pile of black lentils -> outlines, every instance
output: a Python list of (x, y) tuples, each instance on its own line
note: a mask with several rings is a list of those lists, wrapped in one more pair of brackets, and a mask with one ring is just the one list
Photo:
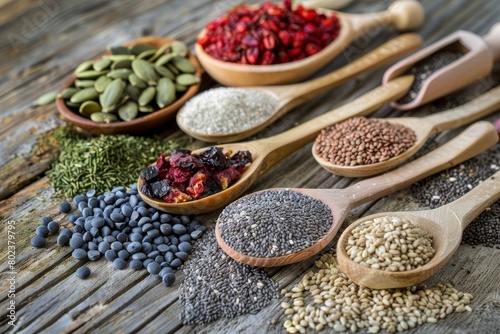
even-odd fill
[[(59, 231), (60, 225), (49, 217), (42, 217), (41, 225), (36, 228), (36, 235), (31, 240), (32, 245), (36, 247), (44, 247), (49, 233), (54, 234), (59, 233), (57, 240), (59, 247), (68, 245), (73, 248), (72, 256), (77, 260), (86, 260), (95, 261), (104, 256), (107, 260), (112, 262), (115, 268), (121, 270), (128, 266), (134, 270), (146, 269), (151, 275), (159, 275), (166, 286), (172, 285), (175, 281), (174, 271), (186, 261), (192, 249), (192, 244), (196, 239), (200, 238), (206, 229), (200, 222), (185, 215), (177, 216), (157, 211), (139, 198), (136, 183), (128, 190), (122, 186), (117, 187), (106, 193), (97, 195), (94, 190), (90, 190), (83, 194), (76, 195), (72, 200), (79, 212), (69, 215), (68, 221), (73, 225), (72, 229), (64, 228)], [(87, 278), (90, 274), (89, 267), (83, 266), (77, 270), (76, 275), (81, 278)], [(72, 207), (69, 202), (64, 202), (59, 205), (59, 210), (64, 213), (70, 213)]]

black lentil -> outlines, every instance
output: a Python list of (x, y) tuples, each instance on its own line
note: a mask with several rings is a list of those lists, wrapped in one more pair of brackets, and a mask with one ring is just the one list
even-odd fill
[(134, 270), (141, 270), (143, 267), (142, 261), (135, 259), (133, 260), (131, 260), (129, 264), (130, 268)]
[[(490, 176), (500, 169), (500, 145), (498, 144), (492, 148), (475, 157), (447, 170), (418, 182), (411, 187), (411, 193), (417, 202), (426, 207), (432, 208), (436, 208), (454, 201), (468, 192)], [(481, 214), (473, 221), (469, 225), (464, 231), (462, 239), (462, 243), (473, 245), (481, 245), (492, 247), (500, 244), (500, 202), (496, 202)]]
[(48, 223), (47, 228), (50, 233), (53, 234), (57, 233), (59, 230), (59, 224), (57, 222), (51, 221), (52, 222)]
[(61, 203), (60, 203), (58, 207), (59, 210), (63, 213), (69, 213), (71, 210), (71, 204), (69, 202), (65, 201)]
[(78, 249), (74, 249), (72, 253), (73, 258), (75, 258), (77, 260), (81, 260), (87, 257), (87, 253), (84, 249), (80, 248), (76, 248)]
[(161, 267), (158, 263), (152, 260), (151, 261), (147, 266), (147, 270), (150, 274), (154, 275), (158, 275), (162, 268)]
[(43, 217), (42, 217), (41, 221), (41, 225), (46, 226), (53, 220), (51, 217), (47, 216)]
[[(225, 254), (216, 242), (214, 230), (210, 229), (202, 237), (191, 254), (191, 259), (182, 267), (185, 277), (179, 288), (181, 302), (184, 308), (181, 315), (184, 324), (207, 323), (223, 317), (230, 318), (247, 313), (255, 313), (269, 305), (272, 299), (278, 297), (278, 285), (266, 275), (264, 270), (246, 265), (236, 261)], [(167, 273), (163, 276), (163, 283), (168, 286), (174, 283), (170, 280), (176, 278)]]
[(112, 262), (113, 261), (117, 258), (117, 256), (116, 252), (112, 250), (107, 250), (109, 251), (106, 251), (104, 255), (107, 260)]
[(35, 248), (40, 248), (45, 246), (46, 242), (46, 240), (43, 236), (39, 235), (35, 235), (35, 236), (31, 238), (31, 242), (32, 246), (37, 247)]
[(286, 190), (269, 190), (248, 195), (229, 205), (224, 209), (219, 217), (220, 231), (223, 239), (229, 247), (243, 254), (260, 257), (274, 257), (297, 252), (310, 246), (327, 233), (333, 221), (330, 209), (322, 202), (300, 193), (284, 189)]
[(57, 244), (60, 246), (67, 246), (69, 243), (70, 237), (66, 234), (60, 234), (57, 239)]
[(162, 277), (162, 281), (164, 285), (168, 287), (169, 286), (173, 285), (175, 282), (175, 275), (172, 273), (168, 273), (167, 271)]
[(397, 103), (404, 104), (409, 103), (416, 98), (426, 79), (435, 72), (459, 59), (463, 54), (459, 52), (442, 51), (438, 51), (423, 59), (416, 64), (406, 73), (416, 76), (407, 94), (400, 99)]
[(49, 231), (46, 226), (42, 225), (41, 225), (36, 228), (36, 232), (35, 233), (40, 236), (44, 237), (44, 238), (48, 236), (49, 232)]
[(127, 265), (127, 261), (121, 258), (116, 258), (113, 262), (114, 267), (119, 270), (124, 270)]
[(82, 266), (77, 269), (76, 274), (77, 277), (82, 279), (86, 279), (90, 276), (91, 272), (91, 270), (86, 266)]
[(97, 250), (90, 250), (87, 252), (87, 256), (90, 261), (95, 261), (99, 259), (101, 255), (101, 253)]

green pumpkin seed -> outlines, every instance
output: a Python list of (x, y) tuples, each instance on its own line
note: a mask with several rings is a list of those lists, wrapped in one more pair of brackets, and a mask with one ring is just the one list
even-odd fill
[(106, 87), (114, 80), (109, 77), (104, 75), (96, 79), (94, 87), (95, 89), (98, 93), (103, 93)]
[(50, 103), (54, 102), (57, 95), (57, 91), (52, 91), (45, 93), (39, 97), (38, 97), (34, 103), (35, 105), (39, 106), (46, 105)]
[(93, 64), (93, 61), (86, 61), (77, 66), (74, 72), (75, 74), (86, 71), (92, 68)]
[(74, 85), (79, 88), (85, 88), (94, 87), (95, 81), (93, 80), (77, 80), (79, 79), (75, 80)]
[(196, 68), (188, 59), (179, 57), (176, 57), (172, 59), (172, 64), (183, 73), (194, 73), (196, 72)]
[(94, 101), (86, 101), (80, 105), (79, 110), (80, 114), (84, 115), (82, 116), (90, 117), (91, 114), (102, 111), (101, 110), (101, 108), (100, 104)]
[(141, 80), (136, 74), (132, 73), (131, 73), (128, 78), (129, 81), (131, 85), (138, 88), (143, 89), (147, 87), (147, 83)]
[(190, 74), (181, 74), (176, 77), (176, 82), (181, 85), (186, 86), (190, 86), (199, 82), (199, 78), (194, 75)]
[(155, 54), (156, 50), (155, 49), (151, 49), (143, 52), (136, 57), (136, 59), (148, 59)]
[(151, 62), (152, 62), (156, 61), (159, 57), (163, 55), (168, 48), (169, 50), (170, 44), (168, 43), (162, 46), (157, 50), (156, 51), (152, 57), (147, 60)]
[(129, 48), (130, 53), (133, 55), (137, 56), (144, 52), (145, 51), (149, 50), (154, 49), (152, 46), (145, 44), (137, 44)]
[(109, 71), (103, 71), (87, 70), (89, 71), (85, 71), (77, 73), (76, 72), (76, 77), (80, 79), (94, 79), (102, 75), (107, 73)]
[(112, 81), (106, 88), (99, 98), (102, 108), (102, 112), (109, 112), (115, 109), (120, 100), (125, 87), (124, 81), (118, 78)]
[(66, 105), (71, 108), (79, 109), (79, 106), (82, 104), (78, 103), (73, 103), (69, 101), (65, 101)]
[(85, 88), (77, 92), (70, 98), (70, 102), (75, 103), (82, 103), (86, 101), (96, 100), (99, 96), (99, 93), (92, 87), (88, 88)]
[(174, 102), (176, 98), (176, 90), (173, 81), (168, 78), (161, 78), (158, 82), (157, 88), (156, 101), (159, 107), (162, 108)]
[(156, 59), (155, 65), (160, 66), (161, 66), (169, 62), (175, 57), (177, 56), (177, 54), (172, 52), (161, 56), (157, 61)]
[(122, 59), (124, 60), (115, 61), (111, 66), (111, 70), (119, 69), (122, 68), (126, 68), (130, 69), (131, 68), (131, 64), (132, 60), (128, 59)]
[(75, 93), (79, 91), (79, 89), (73, 87), (69, 87), (61, 91), (58, 95), (61, 98), (66, 100), (71, 98)]
[(172, 49), (173, 53), (174, 52), (181, 57), (186, 57), (188, 53), (188, 48), (184, 43), (177, 41), (175, 42), (174, 42), (170, 45)]
[(97, 123), (109, 123), (114, 122), (118, 120), (117, 116), (113, 114), (101, 112), (97, 112), (90, 115), (91, 120)]
[(111, 64), (111, 60), (107, 58), (103, 58), (94, 62), (93, 67), (94, 70), (98, 71), (102, 71), (108, 68)]
[(148, 113), (153, 112), (155, 111), (153, 107), (149, 105), (145, 105), (147, 106), (139, 106), (139, 111)]
[(148, 87), (142, 92), (138, 100), (138, 102), (140, 106), (144, 106), (148, 104), (152, 101), (155, 96), (156, 92), (156, 91), (155, 87)]
[(129, 60), (131, 61), (135, 59), (135, 56), (133, 55), (122, 54), (118, 54), (116, 55), (107, 55), (106, 58), (114, 62), (125, 60)]
[(127, 85), (125, 92), (133, 101), (138, 101), (140, 96), (142, 92), (138, 87), (135, 87), (131, 85)]
[(170, 62), (171, 63), (167, 63), (165, 66), (176, 75), (179, 75), (180, 73), (180, 71)]
[(113, 79), (120, 78), (120, 79), (127, 80), (129, 75), (132, 73), (132, 70), (125, 68), (120, 68), (122, 69), (117, 69), (107, 73), (107, 76)]
[(176, 82), (175, 87), (177, 92), (185, 92), (188, 88), (187, 86), (181, 85), (177, 83)]
[(171, 80), (175, 80), (175, 75), (167, 68), (163, 66), (154, 65), (154, 68), (155, 70), (160, 76), (170, 78)]
[(107, 48), (109, 52), (114, 55), (125, 55), (130, 54), (130, 52), (128, 48), (124, 46), (120, 45), (116, 46), (110, 46)]
[(135, 74), (142, 80), (146, 82), (150, 85), (156, 85), (156, 84), (158, 80), (158, 76), (155, 71), (152, 65), (148, 62), (142, 59), (137, 59), (132, 62), (132, 68)]
[(132, 120), (136, 118), (138, 113), (138, 104), (132, 101), (129, 101), (118, 109), (118, 114), (120, 118), (124, 121), (128, 121)]

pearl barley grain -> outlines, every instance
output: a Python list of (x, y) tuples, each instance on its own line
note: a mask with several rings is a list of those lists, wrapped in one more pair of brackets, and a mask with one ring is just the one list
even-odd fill
[(278, 104), (277, 100), (268, 94), (248, 89), (220, 87), (211, 89), (196, 96), (188, 101), (179, 113), (180, 123), (196, 132), (211, 135), (221, 135), (244, 131), (264, 122), (272, 115)]

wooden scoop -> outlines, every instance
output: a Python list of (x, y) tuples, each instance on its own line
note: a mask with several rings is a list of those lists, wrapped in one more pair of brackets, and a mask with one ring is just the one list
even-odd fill
[(471, 32), (460, 30), (436, 42), (391, 66), (385, 73), (383, 81), (387, 82), (400, 75), (404, 74), (417, 63), (425, 58), (438, 51), (451, 51), (464, 53), (461, 57), (455, 61), (431, 74), (423, 83), (422, 87), (415, 98), (410, 102), (405, 104), (401, 104), (396, 101), (392, 103), (393, 107), (402, 110), (412, 109), (462, 88), (488, 75), (492, 70), (494, 61), (500, 61), (500, 22), (492, 27), (487, 35), (481, 37)]
[(413, 130), (417, 137), (415, 144), (406, 151), (399, 155), (382, 162), (367, 165), (351, 166), (346, 166), (336, 165), (328, 161), (315, 153), (317, 143), (315, 143), (312, 149), (313, 155), (316, 160), (322, 167), (335, 174), (350, 177), (364, 177), (376, 175), (387, 171), (401, 164), (415, 154), (424, 144), (428, 138), (435, 134), (445, 130), (457, 128), (482, 118), (492, 113), (500, 108), (500, 86), (491, 90), (477, 98), (461, 106), (442, 112), (421, 118), (390, 118), (382, 120), (395, 124), (401, 124)]
[[(359, 285), (377, 289), (384, 289), (406, 287), (418, 284), (436, 273), (451, 257), (459, 247), (463, 231), (473, 219), (477, 217), (482, 211), (500, 199), (500, 170), (491, 177), (462, 197), (444, 206), (431, 210), (408, 212), (394, 212), (375, 214), (359, 219), (348, 227), (342, 234), (337, 244), (337, 255), (340, 268), (352, 280)], [(393, 216), (408, 220), (426, 230), (433, 238), (433, 247), (436, 252), (433, 258), (426, 264), (419, 268), (402, 272), (391, 272), (365, 267), (351, 260), (345, 250), (345, 245), (352, 230), (362, 222), (384, 216)]]
[[(365, 14), (346, 14), (325, 9), (315, 9), (320, 13), (327, 15), (335, 14), (339, 17), (341, 28), (337, 38), (321, 51), (313, 55), (294, 62), (270, 65), (249, 65), (226, 62), (216, 59), (206, 53), (199, 44), (195, 44), (196, 55), (204, 68), (215, 80), (227, 86), (255, 86), (283, 84), (298, 82), (311, 75), (324, 66), (344, 50), (352, 41), (365, 32), (376, 27), (393, 25), (401, 31), (418, 28), (424, 22), (424, 11), (421, 4), (414, 0), (401, 0), (393, 2), (387, 11)], [(206, 33), (204, 28), (197, 38), (203, 37)]]
[(420, 158), (386, 174), (362, 181), (344, 189), (305, 189), (295, 188), (289, 189), (319, 200), (326, 204), (331, 210), (333, 221), (328, 233), (314, 244), (307, 248), (291, 254), (277, 257), (255, 257), (240, 253), (229, 247), (224, 241), (220, 233), (218, 221), (216, 227), (216, 237), (221, 248), (230, 256), (236, 260), (256, 267), (270, 267), (281, 266), (301, 261), (318, 253), (331, 242), (351, 209), (362, 204), (382, 197), (404, 188), (428, 176), (460, 163), (470, 158), (492, 146), (498, 141), (497, 133), (490, 122), (478, 122), (467, 129), (454, 139), (428, 154)]
[(297, 106), (302, 104), (323, 92), (327, 90), (340, 85), (358, 76), (362, 73), (373, 70), (406, 54), (417, 49), (422, 45), (422, 40), (418, 34), (407, 33), (399, 36), (387, 42), (370, 52), (349, 64), (328, 74), (312, 80), (297, 84), (276, 86), (254, 87), (245, 87), (244, 89), (256, 90), (263, 93), (270, 95), (278, 101), (277, 106), (272, 115), (266, 120), (260, 124), (246, 130), (222, 135), (214, 135), (198, 132), (182, 122), (183, 107), (177, 115), (177, 123), (182, 130), (191, 136), (206, 142), (212, 142), (223, 143), (241, 140), (254, 134), (260, 131)]
[[(257, 178), (278, 162), (314, 139), (323, 127), (340, 122), (350, 117), (367, 115), (389, 102), (405, 94), (413, 81), (413, 76), (404, 76), (372, 90), (351, 102), (306, 122), (296, 127), (275, 136), (243, 143), (233, 143), (218, 146), (225, 151), (236, 152), (242, 150), (248, 150), (252, 155), (253, 161), (238, 181), (225, 190), (207, 197), (192, 201), (180, 203), (167, 203), (161, 199), (157, 199), (146, 196), (140, 190), (144, 180), (138, 179), (139, 193), (143, 200), (153, 207), (163, 211), (179, 214), (198, 214), (213, 211), (233, 201), (254, 183)], [(193, 151), (199, 153), (207, 149), (206, 148)]]

